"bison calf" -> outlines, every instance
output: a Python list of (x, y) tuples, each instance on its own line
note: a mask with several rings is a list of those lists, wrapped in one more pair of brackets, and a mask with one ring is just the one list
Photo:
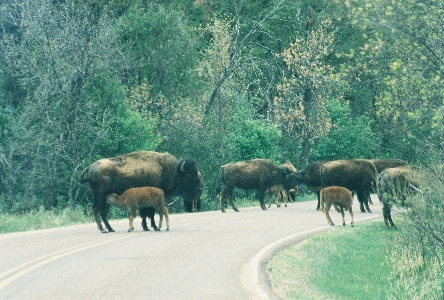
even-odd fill
[(295, 197), (298, 193), (298, 187), (296, 186), (290, 189), (286, 189), (281, 185), (276, 185), (267, 189), (266, 193), (269, 201), (269, 205), (268, 208), (270, 208), (271, 207), (273, 194), (275, 195), (275, 202), (277, 205), (277, 207), (281, 207), (280, 201), (282, 198), (282, 202), (284, 202), (286, 208), (288, 202), (294, 202)]
[(354, 226), (354, 218), (352, 209), (352, 205), (353, 199), (352, 192), (346, 188), (337, 186), (332, 186), (324, 188), (320, 191), (320, 208), (324, 211), (327, 221), (331, 226), (335, 226), (330, 217), (329, 212), (332, 205), (334, 205), (336, 210), (342, 214), (343, 222), (343, 226), (346, 225), (345, 221), (344, 210), (349, 210), (351, 217), (351, 226)]
[(157, 211), (160, 217), (159, 225), (159, 229), (161, 228), (163, 219), (163, 215), (165, 215), (166, 222), (167, 226), (167, 232), (169, 229), (169, 217), (167, 208), (164, 205), (164, 194), (163, 190), (158, 188), (152, 187), (140, 187), (138, 188), (130, 188), (120, 195), (113, 193), (107, 195), (107, 201), (117, 206), (128, 210), (129, 214), (129, 226), (128, 233), (134, 230), (133, 221), (137, 215), (137, 210), (141, 208), (148, 208), (152, 207)]

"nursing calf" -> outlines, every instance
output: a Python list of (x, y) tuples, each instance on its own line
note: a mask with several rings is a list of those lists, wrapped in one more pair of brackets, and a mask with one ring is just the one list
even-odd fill
[(109, 202), (121, 208), (128, 210), (129, 214), (129, 226), (128, 233), (134, 230), (133, 221), (137, 215), (137, 210), (144, 208), (154, 208), (155, 211), (157, 211), (160, 217), (159, 225), (159, 229), (161, 228), (163, 219), (163, 215), (165, 215), (166, 222), (167, 226), (167, 232), (169, 229), (169, 217), (167, 208), (164, 205), (164, 194), (163, 190), (158, 188), (152, 187), (141, 187), (137, 188), (131, 188), (127, 190), (119, 196), (118, 194), (114, 193), (108, 194), (106, 198)]

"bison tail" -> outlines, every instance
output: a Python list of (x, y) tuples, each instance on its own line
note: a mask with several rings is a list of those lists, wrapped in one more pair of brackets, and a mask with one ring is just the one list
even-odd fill
[(220, 177), (222, 181), (223, 184), (225, 184), (224, 175), (224, 168), (225, 170), (224, 166), (221, 166), (219, 171)]
[(89, 174), (89, 170), (90, 166), (89, 166), (83, 170), (80, 176), (80, 183), (83, 184), (92, 180), (91, 179), (90, 177), (85, 177), (88, 172)]

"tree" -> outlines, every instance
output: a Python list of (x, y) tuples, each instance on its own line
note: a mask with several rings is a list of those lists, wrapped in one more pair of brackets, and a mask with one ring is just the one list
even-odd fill
[(342, 74), (334, 73), (333, 68), (325, 61), (329, 55), (334, 36), (331, 21), (326, 20), (320, 24), (319, 28), (311, 30), (306, 36), (299, 34), (295, 41), (279, 55), (287, 67), (287, 72), (282, 79), (282, 83), (277, 86), (277, 94), (274, 100), (274, 115), (275, 121), (284, 133), (289, 141), (300, 146), (297, 165), (302, 166), (307, 164), (311, 146), (313, 139), (326, 135), (331, 128), (331, 121), (325, 108), (326, 102), (331, 98), (342, 99), (347, 89), (347, 85), (341, 78)]
[(442, 153), (443, 146), (442, 131), (442, 113), (444, 89), (443, 73), (444, 51), (442, 39), (444, 32), (444, 9), (442, 4), (434, 1), (417, 2), (389, 1), (381, 0), (356, 2), (353, 8), (355, 25), (361, 27), (367, 41), (360, 51), (362, 58), (362, 63), (375, 79), (377, 90), (375, 94), (375, 103), (378, 129), (383, 135), (383, 143), (382, 147), (398, 156), (426, 163), (438, 153)]
[(375, 153), (380, 143), (379, 136), (372, 131), (370, 118), (366, 116), (353, 117), (350, 107), (348, 102), (342, 102), (332, 99), (326, 103), (326, 109), (331, 119), (331, 128), (327, 134), (319, 138), (312, 141), (310, 157), (310, 161), (323, 160), (347, 159), (356, 158), (370, 158), (375, 157)]
[[(6, 189), (2, 192), (6, 202), (2, 205), (12, 211), (24, 211), (42, 206), (46, 208), (78, 204), (81, 198), (78, 176), (83, 167), (97, 158), (141, 147), (155, 148), (160, 140), (153, 134), (150, 121), (129, 110), (123, 102), (125, 91), (118, 79), (125, 61), (113, 30), (113, 24), (108, 13), (86, 5), (78, 5), (71, 1), (55, 3), (48, 1), (24, 1), (23, 3), (7, 5), (5, 10), (1, 10), (2, 37), (1, 44), (3, 75), (7, 82), (13, 82), (21, 91), (17, 100), (2, 103), (14, 113), (14, 122), (9, 122), (1, 144), (3, 165), (9, 169), (1, 179)], [(135, 134), (148, 139), (141, 142)], [(9, 24), (15, 24), (12, 31)]]

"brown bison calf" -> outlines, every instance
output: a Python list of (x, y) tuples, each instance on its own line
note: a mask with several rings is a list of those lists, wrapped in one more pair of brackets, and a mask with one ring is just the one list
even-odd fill
[(155, 211), (157, 211), (160, 217), (159, 226), (159, 231), (161, 227), (163, 219), (163, 215), (165, 215), (166, 222), (167, 226), (167, 232), (169, 229), (169, 217), (167, 208), (164, 205), (164, 194), (163, 190), (158, 188), (152, 187), (141, 187), (137, 188), (131, 188), (127, 190), (119, 196), (118, 194), (114, 193), (108, 194), (106, 198), (111, 203), (121, 208), (127, 209), (129, 213), (129, 226), (128, 233), (134, 230), (133, 221), (137, 215), (137, 210), (141, 208), (154, 208)]
[(354, 218), (352, 209), (352, 205), (353, 199), (352, 192), (346, 188), (337, 186), (332, 186), (324, 188), (320, 191), (320, 208), (324, 211), (327, 221), (331, 226), (335, 226), (330, 217), (329, 212), (332, 205), (334, 205), (336, 210), (342, 214), (343, 222), (343, 226), (346, 226), (344, 215), (344, 210), (349, 210), (351, 217), (351, 226), (354, 226)]

